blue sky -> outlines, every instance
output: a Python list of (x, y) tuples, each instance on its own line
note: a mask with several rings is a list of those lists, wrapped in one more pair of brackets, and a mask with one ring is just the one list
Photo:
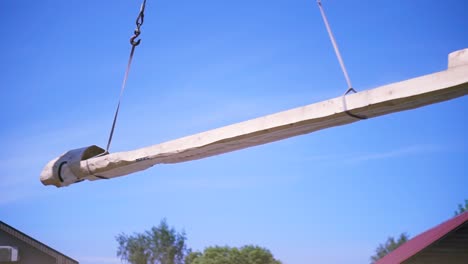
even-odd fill
[[(68, 150), (94, 144), (105, 146), (130, 47), (129, 42), (140, 1), (32, 1), (0, 1), (1, 62), (0, 67), (0, 146), (0, 219), (85, 264), (121, 263), (115, 256), (117, 245), (114, 238), (119, 233), (142, 232), (167, 217), (169, 224), (187, 233), (189, 246), (199, 251), (208, 246), (257, 244), (269, 248), (276, 257), (289, 264), (324, 263), (367, 263), (376, 246), (389, 236), (407, 232), (413, 236), (451, 217), (458, 204), (468, 197), (468, 144), (468, 97), (317, 132), (270, 144), (197, 161), (172, 165), (160, 165), (140, 173), (107, 181), (84, 182), (66, 188), (44, 187), (39, 180), (40, 171), (48, 161)], [(148, 1), (141, 45), (137, 49), (111, 151), (131, 150), (256, 117), (340, 96), (346, 87), (315, 1), (256, 0), (244, 1)], [(446, 69), (449, 52), (468, 47), (466, 10), (468, 2), (463, 0), (431, 1), (348, 1), (322, 0), (356, 90), (363, 90)]]

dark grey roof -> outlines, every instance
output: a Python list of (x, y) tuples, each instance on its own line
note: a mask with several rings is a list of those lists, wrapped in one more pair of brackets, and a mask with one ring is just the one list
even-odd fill
[(1, 221), (0, 222), (0, 230), (1, 230), (28, 244), (41, 251), (55, 258), (57, 264), (78, 264), (79, 262), (69, 257), (54, 249), (35, 239), (22, 232), (11, 226)]

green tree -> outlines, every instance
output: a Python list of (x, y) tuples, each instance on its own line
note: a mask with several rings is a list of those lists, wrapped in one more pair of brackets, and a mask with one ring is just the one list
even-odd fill
[(190, 252), (185, 245), (186, 237), (184, 232), (179, 233), (173, 228), (169, 227), (165, 219), (163, 219), (157, 227), (153, 227), (149, 230), (142, 233), (137, 233), (133, 235), (119, 234), (116, 238), (119, 245), (117, 254), (121, 259), (133, 264), (183, 264), (185, 258)]
[(203, 253), (198, 252), (194, 252), (189, 255), (186, 260), (186, 264), (240, 264), (238, 263), (247, 264), (281, 264), (280, 261), (275, 259), (269, 250), (258, 246), (249, 245), (240, 248), (230, 247), (218, 247), (220, 246), (210, 247), (206, 248)]
[(201, 257), (202, 255), (202, 253), (200, 252), (191, 252), (186, 256), (185, 260), (185, 264), (190, 264), (195, 262), (193, 261), (197, 258)]
[(372, 256), (371, 257), (371, 262), (372, 264), (377, 262), (377, 261), (385, 256), (409, 240), (409, 236), (405, 233), (402, 233), (398, 239), (396, 241), (394, 237), (389, 237), (385, 243), (378, 246), (376, 250), (376, 254)]
[(468, 211), (468, 199), (465, 200), (465, 204), (464, 206), (461, 204), (458, 205), (458, 209), (459, 210), (455, 211), (455, 216), (456, 216), (465, 212), (466, 211)]

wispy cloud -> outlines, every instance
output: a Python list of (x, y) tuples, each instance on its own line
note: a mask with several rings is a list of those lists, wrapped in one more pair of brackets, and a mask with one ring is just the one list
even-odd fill
[(368, 161), (375, 160), (387, 159), (403, 157), (407, 156), (423, 154), (434, 153), (446, 150), (447, 149), (441, 146), (431, 145), (412, 145), (414, 146), (409, 146), (397, 149), (389, 150), (384, 151), (365, 154), (357, 155), (346, 160), (349, 162), (355, 163)]
[(245, 188), (255, 184), (256, 183), (251, 181), (247, 182), (241, 180), (232, 178), (212, 177), (207, 176), (205, 177), (197, 177), (185, 178), (181, 177), (174, 179), (170, 179), (165, 183), (169, 186), (171, 186), (175, 189), (185, 189), (206, 190), (210, 190), (214, 189), (221, 190), (231, 190)]
[[(287, 178), (276, 175), (266, 174), (260, 173), (262, 174), (248, 175), (243, 175), (233, 174), (228, 177), (220, 177), (219, 174), (191, 175), (174, 175), (168, 176), (160, 175), (157, 180), (159, 185), (165, 186), (165, 188), (159, 191), (172, 193), (174, 189), (184, 192), (188, 191), (189, 192), (193, 191), (197, 192), (204, 191), (225, 191), (227, 192), (249, 190), (259, 188), (271, 188), (280, 186), (283, 187), (296, 184), (299, 180), (299, 176), (288, 176)], [(139, 188), (138, 193), (154, 193), (154, 185), (148, 185)]]
[(3, 173), (0, 179), (0, 205), (4, 204), (8, 204), (20, 200), (38, 196), (42, 194), (41, 189), (43, 187), (39, 181), (39, 171), (35, 173), (27, 172), (29, 173), (15, 173), (11, 172)]
[[(318, 263), (336, 264), (347, 263), (364, 263), (368, 262), (369, 257), (372, 253), (374, 246), (367, 244), (355, 239), (350, 241), (346, 240), (347, 244), (342, 241), (321, 241), (321, 243), (310, 243), (314, 246), (306, 247), (297, 246), (292, 248), (288, 245), (283, 245), (272, 252), (281, 252), (284, 254), (276, 256), (281, 260), (289, 260), (289, 263), (301, 264)], [(336, 254), (338, 250), (341, 254)]]
[(0, 204), (8, 204), (16, 201), (44, 195), (43, 187), (39, 180), (39, 176), (41, 171), (48, 161), (66, 151), (66, 148), (72, 148), (71, 145), (79, 143), (85, 138), (82, 130), (69, 127), (61, 130), (57, 129), (50, 130), (40, 134), (32, 134), (23, 138), (3, 138), (0, 142), (4, 147), (5, 152), (0, 155)]
[(334, 162), (338, 160), (348, 163), (352, 163), (352, 164), (365, 162), (377, 160), (392, 159), (411, 156), (425, 154), (429, 154), (453, 150), (450, 146), (446, 146), (423, 144), (415, 145), (401, 147), (393, 149), (377, 151), (373, 152), (366, 152), (335, 154), (327, 154), (312, 156), (307, 157), (307, 160), (321, 161), (323, 162), (332, 161)]
[(37, 194), (37, 188), (39, 185), (39, 175), (41, 166), (40, 161), (38, 161), (26, 154), (26, 155), (15, 157), (11, 157), (7, 159), (0, 159), (0, 168), (2, 173), (0, 177), (0, 204), (7, 204)]
[(83, 264), (113, 264), (122, 263), (120, 259), (115, 257), (97, 256), (89, 256), (85, 257), (78, 258), (78, 260)]

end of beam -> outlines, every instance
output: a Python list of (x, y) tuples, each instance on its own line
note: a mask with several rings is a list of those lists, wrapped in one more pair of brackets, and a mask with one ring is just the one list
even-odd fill
[(460, 50), (450, 53), (448, 57), (448, 69), (453, 68), (461, 66), (468, 65), (468, 48)]

